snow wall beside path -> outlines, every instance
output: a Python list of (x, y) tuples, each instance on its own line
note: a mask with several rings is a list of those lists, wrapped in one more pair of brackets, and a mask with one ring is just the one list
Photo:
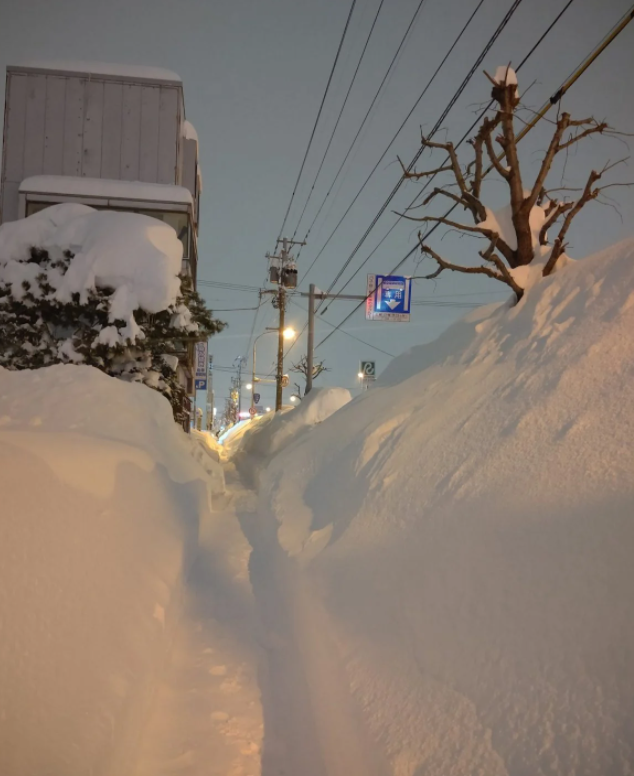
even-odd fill
[(129, 773), (166, 654), (173, 623), (178, 614), (182, 581), (197, 541), (199, 520), (210, 512), (210, 497), (205, 470), (193, 460), (191, 443), (172, 419), (170, 403), (151, 389), (113, 379), (90, 367), (60, 365), (34, 371), (0, 373), (0, 773), (15, 776), (58, 773), (67, 776), (124, 776)]
[(329, 388), (315, 388), (294, 408), (285, 408), (282, 412), (268, 413), (253, 420), (238, 429), (234, 435), (229, 436), (223, 446), (227, 453), (240, 467), (242, 472), (249, 477), (257, 479), (272, 458), (293, 441), (329, 417), (350, 401), (352, 397), (347, 389), (335, 387)]
[(393, 776), (519, 776), (624, 776), (634, 773), (634, 389), (634, 241), (627, 241), (586, 260), (574, 262), (530, 290), (518, 306), (490, 306), (471, 313), (435, 342), (414, 349), (393, 361), (376, 385), (274, 458), (263, 475), (261, 501), (277, 519), (279, 543), (304, 566), (308, 588), (319, 592), (337, 634), (340, 656), (371, 733), (386, 753)]

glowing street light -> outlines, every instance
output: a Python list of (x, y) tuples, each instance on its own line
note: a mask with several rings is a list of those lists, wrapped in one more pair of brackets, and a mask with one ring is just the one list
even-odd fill
[(294, 395), (293, 394), (290, 398), (291, 403), (295, 403), (297, 401), (297, 397)]
[(266, 407), (266, 412), (271, 412), (271, 407)]
[(291, 327), (287, 327), (283, 332), (283, 336), (285, 340), (290, 340), (295, 338), (296, 337), (296, 333), (294, 329)]
[(358, 378), (361, 379), (363, 379), (365, 376), (363, 372), (359, 372), (358, 374)]
[(251, 383), (247, 383), (245, 387), (247, 391), (251, 391), (253, 386), (252, 385)]

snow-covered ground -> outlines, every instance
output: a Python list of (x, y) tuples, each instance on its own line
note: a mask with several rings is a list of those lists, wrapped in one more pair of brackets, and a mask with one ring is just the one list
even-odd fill
[(15, 776), (45, 774), (121, 776), (130, 772), (181, 608), (183, 579), (194, 558), (200, 522), (210, 521), (211, 494), (205, 469), (193, 460), (189, 441), (173, 420), (168, 400), (144, 386), (123, 383), (89, 367), (59, 365), (36, 371), (0, 372), (0, 773)]
[(518, 306), (498, 305), (472, 312), (435, 342), (397, 357), (372, 389), (352, 401), (346, 391), (313, 391), (298, 408), (248, 424), (222, 448), (205, 433), (187, 438), (173, 423), (166, 400), (143, 386), (124, 384), (85, 367), (59, 366), (36, 372), (0, 373), (1, 506), (0, 539), (0, 772), (18, 776), (49, 773), (113, 776), (565, 776), (631, 776), (634, 771), (634, 617), (634, 240), (580, 262), (568, 262), (554, 276), (532, 285)]
[[(382, 773), (404, 776), (631, 774), (634, 770), (634, 617), (634, 240), (568, 266), (532, 288), (517, 307), (488, 307), (468, 315), (437, 340), (395, 359), (373, 388), (273, 457), (261, 479), (260, 513), (298, 569), (306, 595), (302, 617), (318, 612), (335, 654), (361, 715), (367, 735), (386, 757)], [(340, 769), (314, 772), (351, 774), (365, 771)]]

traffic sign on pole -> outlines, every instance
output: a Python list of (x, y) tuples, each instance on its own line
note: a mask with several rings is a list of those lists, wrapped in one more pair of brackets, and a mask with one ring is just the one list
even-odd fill
[(373, 361), (360, 361), (360, 373), (363, 375), (364, 379), (376, 379), (376, 363)]
[(261, 398), (259, 393), (254, 393), (253, 396), (253, 401), (254, 405), (257, 405), (259, 403), (260, 399)]
[(366, 319), (376, 321), (409, 322), (410, 318), (411, 298), (411, 278), (403, 276), (390, 276), (369, 274), (367, 286)]

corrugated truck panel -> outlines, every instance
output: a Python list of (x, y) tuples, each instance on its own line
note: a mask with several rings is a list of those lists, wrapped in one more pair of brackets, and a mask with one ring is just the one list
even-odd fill
[(101, 176), (102, 137), (103, 127), (104, 85), (102, 81), (89, 80), (86, 86), (86, 97), (85, 120), (83, 140), (82, 167), (82, 176), (97, 178)]
[(141, 87), (141, 133), (142, 141), (140, 149), (140, 179), (145, 182), (158, 183), (159, 126), (160, 89), (156, 87), (145, 86)]
[(65, 100), (67, 79), (62, 77), (48, 76), (46, 83), (46, 101), (45, 124), (44, 154), (42, 174), (49, 175), (61, 175), (63, 171)]

